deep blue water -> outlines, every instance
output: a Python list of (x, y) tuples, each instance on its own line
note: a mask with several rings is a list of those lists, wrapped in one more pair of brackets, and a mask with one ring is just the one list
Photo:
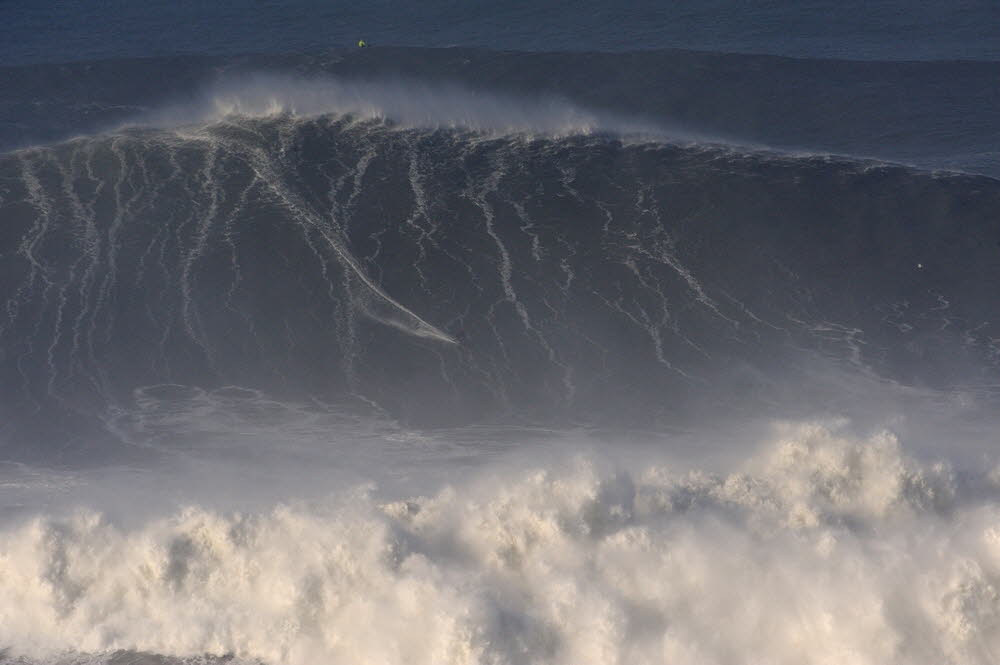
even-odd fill
[(0, 4), (0, 65), (171, 55), (302, 52), (354, 45), (360, 37), (376, 45), (440, 47), (462, 46), (506, 50), (553, 51), (629, 50), (667, 48), (770, 54), (800, 57), (876, 60), (1000, 60), (1000, 10), (994, 0), (957, 0), (948, 3), (929, 0), (802, 0), (734, 2), (730, 0), (597, 2), (556, 2), (431, 0), (416, 3), (381, 0), (347, 2), (342, 0), (304, 1), (165, 0), (89, 2), (85, 0), (42, 2), (7, 0)]

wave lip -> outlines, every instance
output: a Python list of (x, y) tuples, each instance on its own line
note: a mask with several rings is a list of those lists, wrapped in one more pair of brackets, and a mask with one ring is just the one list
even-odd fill
[(140, 116), (134, 124), (165, 128), (217, 124), (235, 116), (256, 118), (280, 116), (311, 117), (326, 115), (351, 116), (361, 120), (387, 121), (402, 128), (460, 129), (493, 134), (541, 134), (556, 137), (603, 132), (621, 134), (666, 134), (652, 124), (626, 120), (613, 114), (588, 111), (558, 96), (542, 95), (530, 100), (494, 93), (479, 93), (456, 85), (430, 84), (399, 80), (373, 82), (341, 80), (330, 77), (299, 78), (275, 74), (248, 74), (221, 82), (204, 91), (195, 101), (172, 106)]

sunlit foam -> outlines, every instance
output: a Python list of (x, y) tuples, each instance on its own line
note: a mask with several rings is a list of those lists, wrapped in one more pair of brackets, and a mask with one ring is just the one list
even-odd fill
[(822, 422), (780, 426), (763, 448), (730, 471), (684, 470), (650, 460), (627, 469), (594, 455), (575, 455), (540, 466), (482, 472), (424, 496), (386, 501), (369, 486), (337, 492), (325, 500), (287, 503), (255, 513), (224, 513), (196, 505), (125, 529), (90, 510), (65, 518), (37, 518), (8, 529), (0, 540), (0, 641), (14, 654), (42, 660), (68, 651), (94, 654), (99, 662), (120, 649), (185, 658), (210, 654), (275, 663), (663, 663), (991, 663), (1000, 646), (1000, 504), (994, 474), (961, 480), (948, 465), (913, 461), (890, 432), (855, 439)]

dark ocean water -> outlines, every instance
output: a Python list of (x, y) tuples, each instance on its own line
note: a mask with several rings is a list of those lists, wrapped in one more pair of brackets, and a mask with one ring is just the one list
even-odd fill
[(5, 44), (4, 62), (19, 64), (192, 54), (226, 55), (253, 52), (308, 52), (354, 45), (360, 38), (378, 46), (463, 47), (540, 52), (628, 51), (667, 48), (680, 48), (716, 52), (741, 52), (828, 59), (903, 61), (960, 60), (999, 60), (998, 9), (992, 0), (957, 0), (949, 4), (924, 0), (754, 0), (740, 3), (717, 0), (671, 3), (644, 0), (620, 3), (529, 2), (505, 0), (487, 3), (433, 0), (417, 4), (378, 0), (360, 3), (337, 0), (297, 0), (293, 2), (226, 0), (207, 4), (190, 0), (127, 2), (120, 0), (97, 3), (67, 0), (51, 3), (5, 1), (1, 7), (0, 44)]
[(634, 3), (622, 8), (574, 4), (372, 3), (0, 3), (0, 662), (527, 663), (992, 663), (1000, 649), (1000, 462), (996, 410), (1000, 403), (1000, 36), (994, 3)]

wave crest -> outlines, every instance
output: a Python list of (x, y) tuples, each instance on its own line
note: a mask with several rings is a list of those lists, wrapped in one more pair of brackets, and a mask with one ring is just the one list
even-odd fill
[(499, 134), (539, 134), (559, 136), (604, 132), (621, 134), (652, 133), (664, 134), (664, 130), (636, 121), (628, 121), (610, 114), (585, 110), (557, 96), (541, 96), (528, 100), (497, 93), (478, 92), (455, 85), (418, 83), (399, 80), (368, 82), (325, 77), (301, 78), (275, 74), (252, 74), (229, 79), (214, 85), (195, 100), (148, 114), (138, 120), (138, 124), (165, 127), (212, 124), (234, 117), (268, 117), (285, 115), (307, 117), (326, 115), (352, 116), (362, 120), (387, 121), (405, 128), (447, 128)]

